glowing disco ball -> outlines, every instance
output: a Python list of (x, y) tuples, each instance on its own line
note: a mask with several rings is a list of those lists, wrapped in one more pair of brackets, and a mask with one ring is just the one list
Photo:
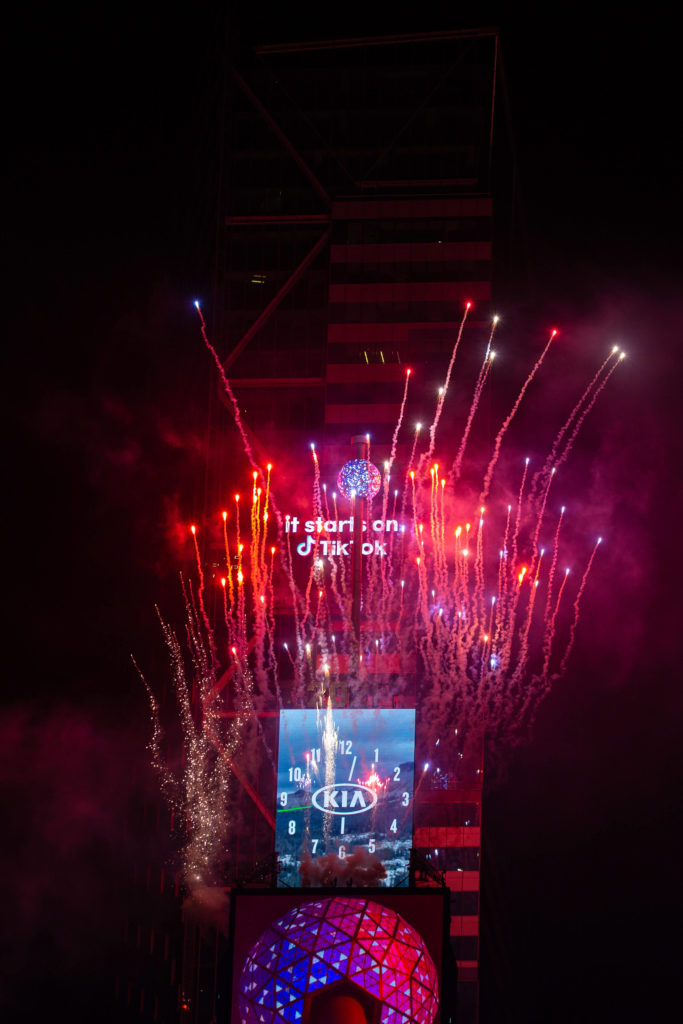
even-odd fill
[(356, 459), (348, 462), (343, 466), (338, 475), (337, 484), (340, 491), (347, 499), (351, 499), (353, 491), (360, 498), (374, 498), (381, 486), (381, 478), (380, 473), (376, 466), (367, 460)]
[(354, 1003), (353, 992), (361, 1003), (370, 999), (374, 1005), (380, 1004), (378, 1024), (432, 1024), (438, 1007), (438, 976), (432, 959), (420, 934), (392, 909), (366, 899), (350, 897), (333, 897), (295, 907), (266, 929), (248, 954), (240, 977), (238, 995), (241, 1024), (293, 1024), (320, 1019), (320, 1002), (335, 997)]

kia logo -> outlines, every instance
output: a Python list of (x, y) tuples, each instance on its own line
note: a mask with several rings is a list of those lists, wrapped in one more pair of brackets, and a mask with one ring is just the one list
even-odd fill
[(373, 790), (363, 784), (345, 783), (326, 785), (318, 790), (312, 796), (312, 805), (322, 812), (334, 815), (348, 815), (362, 813), (374, 807), (377, 802), (377, 795)]

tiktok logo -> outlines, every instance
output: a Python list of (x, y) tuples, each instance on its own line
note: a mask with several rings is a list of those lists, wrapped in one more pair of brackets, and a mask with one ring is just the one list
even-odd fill
[[(297, 545), (296, 550), (300, 556), (307, 556), (317, 548), (323, 556), (334, 556), (349, 555), (354, 543), (353, 539), (348, 541), (321, 539), (316, 540), (312, 536), (308, 536), (305, 540)], [(374, 543), (367, 541), (362, 543), (362, 554), (367, 556), (374, 554), (380, 557), (387, 556), (386, 544), (375, 539)]]

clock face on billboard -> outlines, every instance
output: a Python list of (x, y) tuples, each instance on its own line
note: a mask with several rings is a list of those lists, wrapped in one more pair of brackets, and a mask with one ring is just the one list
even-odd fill
[[(282, 710), (280, 714), (275, 843), (280, 867), (278, 885), (295, 886), (302, 884), (299, 868), (303, 859), (308, 864), (333, 853), (341, 862), (359, 852), (380, 860), (387, 875), (377, 883), (389, 886), (407, 885), (410, 850), (412, 843), (412, 811), (414, 780), (414, 709), (329, 709)], [(309, 879), (315, 884), (315, 869)]]

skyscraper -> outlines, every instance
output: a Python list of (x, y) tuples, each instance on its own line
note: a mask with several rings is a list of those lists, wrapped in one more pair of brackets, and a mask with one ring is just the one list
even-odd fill
[[(466, 31), (258, 46), (234, 67), (225, 141), (225, 231), (218, 277), (219, 300), (215, 340), (241, 409), (263, 453), (305, 448), (309, 439), (318, 441), (322, 476), (334, 480), (338, 469), (351, 455), (349, 436), (369, 433), (375, 463), (386, 459), (399, 413), (407, 366), (412, 370), (413, 405), (431, 410), (468, 300), (474, 306), (464, 332), (476, 332), (489, 320), (492, 280), (493, 201), (492, 186), (498, 43), (496, 31)], [(476, 1019), (482, 746), (476, 741), (457, 765), (461, 739), (449, 737), (450, 750), (438, 771), (432, 767), (415, 803), (413, 843), (428, 882), (440, 875), (452, 892), (451, 936), (459, 968), (460, 1021)], [(398, 443), (397, 460), (405, 471), (408, 443)], [(415, 700), (415, 679), (404, 699)]]

